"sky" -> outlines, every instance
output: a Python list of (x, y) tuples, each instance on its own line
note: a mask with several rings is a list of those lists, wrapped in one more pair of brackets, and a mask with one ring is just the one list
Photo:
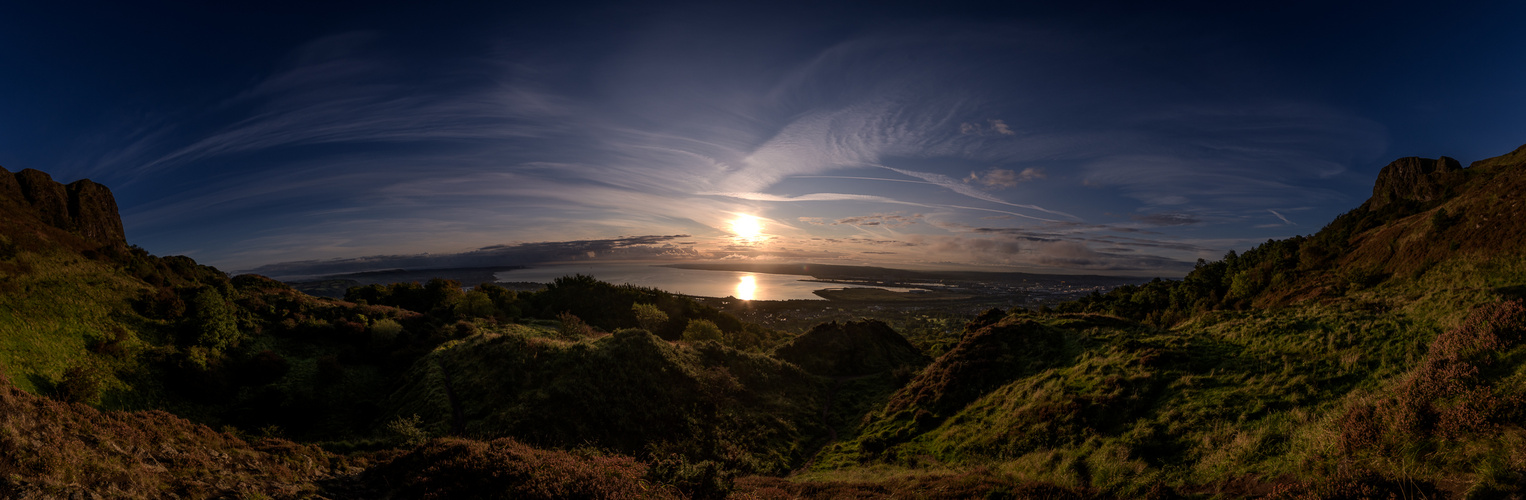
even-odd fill
[(1012, 2), (926, 4), (885, 2), (308, 2), (59, 2), (6, 2), (0, 17), (0, 167), (41, 169), (63, 183), (87, 177), (114, 190), (129, 241), (157, 255), (187, 255), (227, 271), (295, 275), (407, 267), (488, 266), (599, 259), (812, 262), (896, 267), (1180, 277), (1200, 258), (1211, 260), (1270, 239), (1310, 233), (1366, 200), (1380, 168), (1401, 156), (1451, 156), (1466, 163), (1509, 152), (1526, 141), (1526, 39), (1514, 35), (1526, 9), (1515, 2), (1346, 4), (1327, 2)]

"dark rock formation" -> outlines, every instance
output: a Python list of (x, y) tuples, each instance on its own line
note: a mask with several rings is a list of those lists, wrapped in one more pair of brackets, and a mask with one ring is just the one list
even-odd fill
[(829, 376), (853, 376), (873, 374), (893, 370), (905, 365), (922, 366), (931, 361), (921, 351), (884, 323), (872, 319), (841, 324), (834, 322), (821, 324), (775, 351), (775, 358), (793, 363), (810, 373)]
[(1444, 156), (1437, 159), (1429, 159), (1414, 157), (1401, 158), (1384, 167), (1377, 178), (1370, 203), (1370, 208), (1376, 209), (1391, 203), (1406, 200), (1425, 202), (1435, 201), (1447, 195), (1449, 189), (1462, 179), (1460, 164), (1457, 160)]
[(64, 185), (52, 180), (48, 174), (32, 169), (24, 169), (16, 174), (16, 179), (21, 188), (26, 204), (30, 205), (43, 221), (53, 226), (70, 230), (72, 225), (68, 215), (68, 196)]
[(14, 174), (0, 166), (0, 203), (12, 202), (25, 203), (23, 194)]
[(114, 197), (109, 189), (86, 178), (67, 185), (69, 218), (75, 232), (95, 241), (106, 242), (125, 241), (125, 234)]
[(87, 179), (76, 181), (67, 186), (55, 181), (46, 173), (32, 169), (24, 169), (16, 173), (0, 168), (0, 203), (7, 203), (31, 210), (43, 223), (73, 232), (98, 243), (125, 245), (125, 234), (114, 197), (109, 189)]

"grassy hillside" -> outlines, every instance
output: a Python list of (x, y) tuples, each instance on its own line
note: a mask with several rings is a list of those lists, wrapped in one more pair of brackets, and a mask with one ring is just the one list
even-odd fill
[(1217, 262), (1204, 262), (1185, 279), (1122, 288), (1042, 312), (1015, 311), (996, 321), (971, 323), (960, 342), (887, 400), (857, 435), (831, 446), (800, 481), (841, 486), (929, 471), (982, 471), (981, 476), (1001, 484), (1053, 484), (1078, 493), (1131, 497), (1171, 490), (1177, 493), (1334, 498), (1438, 495), (1495, 498), (1526, 486), (1526, 435), (1521, 426), (1526, 399), (1526, 319), (1520, 299), (1526, 286), (1521, 194), (1526, 192), (1526, 153), (1520, 151), (1447, 174), (1441, 198), (1365, 204), (1312, 236), (1270, 242)]
[[(35, 392), (51, 390), (71, 368), (97, 370), (113, 364), (111, 358), (94, 354), (89, 348), (116, 342), (123, 349), (133, 349), (140, 343), (133, 333), (142, 322), (133, 312), (130, 301), (149, 288), (144, 283), (119, 274), (110, 264), (59, 251), (37, 252), (13, 250), (8, 258), (0, 262), (0, 337), (0, 360), (21, 388)], [(120, 382), (115, 382), (109, 389), (121, 390)]]

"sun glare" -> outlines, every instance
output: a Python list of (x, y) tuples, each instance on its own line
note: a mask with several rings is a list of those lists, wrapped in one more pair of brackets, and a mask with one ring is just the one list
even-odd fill
[(736, 239), (749, 242), (755, 242), (761, 239), (763, 228), (761, 220), (757, 217), (749, 215), (739, 215), (737, 218), (731, 221), (731, 231)]

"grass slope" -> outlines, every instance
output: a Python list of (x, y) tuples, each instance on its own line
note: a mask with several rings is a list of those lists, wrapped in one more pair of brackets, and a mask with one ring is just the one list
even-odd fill
[(1526, 215), (1518, 197), (1526, 190), (1525, 149), (1463, 170), (1449, 198), (1371, 208), (1364, 205), (1313, 236), (1271, 242), (1244, 254), (1201, 265), (1188, 279), (1127, 287), (1041, 313), (1016, 311), (999, 320), (974, 322), (956, 344), (870, 415), (859, 433), (825, 449), (811, 473), (797, 478), (808, 483), (852, 484), (864, 477), (892, 478), (921, 471), (980, 472), (1001, 484), (1052, 484), (1076, 493), (1134, 497), (1169, 490), (1185, 494), (1328, 498), (1438, 495), (1495, 498), (1526, 486), (1526, 404), (1526, 353), (1521, 296), (1526, 289)]

